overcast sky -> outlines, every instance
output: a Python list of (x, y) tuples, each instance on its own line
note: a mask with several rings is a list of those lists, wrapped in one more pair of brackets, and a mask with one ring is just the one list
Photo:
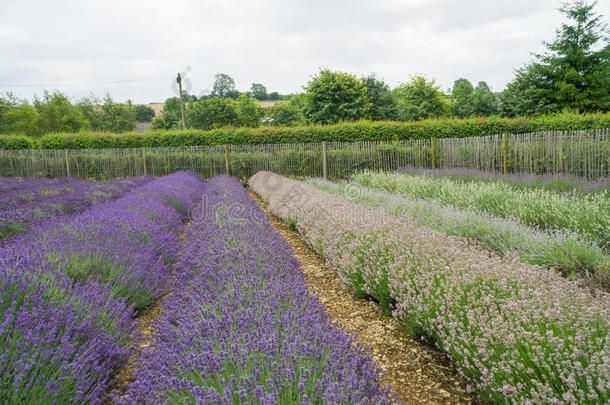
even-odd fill
[[(264, 83), (269, 92), (296, 93), (321, 68), (346, 71), (361, 75), (375, 73), (393, 87), (407, 80), (411, 74), (422, 73), (437, 80), (446, 90), (456, 78), (465, 77), (475, 83), (483, 79), (497, 92), (513, 77), (513, 70), (531, 60), (530, 52), (543, 50), (542, 40), (553, 40), (555, 28), (563, 22), (558, 0), (377, 0), (373, 1), (293, 0), (199, 0), (145, 0), (68, 0), (64, 1), (0, 0), (0, 92), (13, 91), (17, 96), (29, 98), (46, 90), (58, 89), (76, 98), (93, 94), (101, 97), (108, 91), (116, 101), (132, 100), (137, 103), (162, 101), (173, 95), (172, 81), (178, 71), (184, 71), (191, 84), (190, 92), (194, 95), (211, 88), (215, 72), (227, 73), (235, 79), (238, 90), (247, 90), (252, 82)], [(610, 0), (600, 0), (597, 11), (610, 16)]]

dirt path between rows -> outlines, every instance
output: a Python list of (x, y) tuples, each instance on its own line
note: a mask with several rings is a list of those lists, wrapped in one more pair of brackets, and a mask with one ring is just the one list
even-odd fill
[[(134, 381), (134, 377), (141, 358), (142, 352), (154, 344), (154, 338), (157, 331), (155, 323), (162, 314), (163, 303), (166, 298), (172, 294), (169, 286), (167, 292), (165, 293), (141, 312), (136, 319), (139, 321), (136, 331), (137, 340), (134, 343), (135, 347), (125, 364), (116, 375), (108, 392), (109, 394), (115, 390), (124, 393), (130, 383)], [(185, 238), (185, 234), (189, 224), (184, 225), (183, 233), (179, 236), (181, 244)], [(109, 397), (102, 403), (105, 405), (113, 404), (114, 402)], [(174, 280), (174, 276), (170, 274), (170, 287)]]
[(297, 232), (270, 213), (267, 206), (257, 194), (248, 189), (251, 198), (255, 200), (266, 214), (273, 227), (293, 249), (293, 253), (301, 263), (309, 289), (316, 294), (324, 305), (331, 320), (350, 334), (356, 333), (358, 341), (370, 351), (379, 367), (386, 373), (379, 378), (382, 385), (391, 385), (400, 402), (406, 404), (481, 404), (475, 394), (467, 390), (467, 382), (457, 374), (445, 355), (411, 338), (401, 331), (399, 323), (393, 318), (385, 316), (377, 304), (367, 300), (357, 298), (349, 293), (322, 258), (313, 251)]

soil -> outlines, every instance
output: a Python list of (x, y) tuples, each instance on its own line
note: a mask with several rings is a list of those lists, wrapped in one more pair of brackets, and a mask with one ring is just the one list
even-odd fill
[(292, 248), (295, 256), (301, 263), (309, 290), (323, 303), (332, 322), (350, 334), (356, 334), (357, 341), (371, 353), (377, 365), (383, 372), (379, 379), (382, 385), (390, 385), (398, 401), (405, 404), (481, 404), (475, 393), (467, 389), (468, 382), (455, 371), (445, 354), (424, 343), (414, 339), (405, 334), (396, 320), (384, 315), (378, 304), (368, 300), (358, 298), (351, 294), (321, 257), (313, 251), (304, 239), (292, 228), (271, 214), (266, 205), (258, 195), (248, 189), (250, 195), (266, 214), (273, 227)]

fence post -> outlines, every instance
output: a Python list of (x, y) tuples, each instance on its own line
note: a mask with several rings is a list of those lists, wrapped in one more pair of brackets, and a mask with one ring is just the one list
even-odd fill
[(225, 171), (227, 175), (230, 175), (229, 156), (229, 154), (228, 145), (224, 145), (225, 164)]
[(145, 149), (143, 148), (141, 148), (142, 161), (143, 165), (143, 170), (144, 176), (147, 176), (147, 167), (146, 162)]
[(431, 140), (431, 163), (432, 169), (436, 169), (436, 138), (432, 137)]
[(506, 176), (508, 173), (508, 135), (505, 133), (502, 134), (503, 150), (503, 172)]
[(326, 143), (324, 140), (322, 143), (322, 162), (323, 178), (326, 179), (327, 179), (327, 152)]
[(65, 153), (65, 161), (66, 165), (67, 177), (70, 177), (70, 173), (69, 162), (68, 150), (66, 148)]

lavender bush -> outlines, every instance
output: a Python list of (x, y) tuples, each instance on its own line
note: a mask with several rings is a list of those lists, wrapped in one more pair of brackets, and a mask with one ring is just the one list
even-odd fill
[(610, 193), (610, 178), (598, 179), (593, 180), (564, 174), (560, 175), (556, 174), (547, 174), (543, 175), (529, 174), (510, 174), (506, 175), (499, 173), (490, 173), (474, 169), (460, 168), (447, 168), (431, 169), (409, 165), (398, 168), (398, 172), (411, 175), (423, 175), (441, 177), (447, 177), (452, 180), (467, 182), (478, 182), (482, 181), (495, 182), (500, 181), (505, 182), (514, 187), (519, 188), (541, 188), (546, 190), (567, 193), (575, 191), (585, 193)]
[(267, 172), (260, 172), (250, 179), (250, 186), (267, 201), (272, 212), (296, 226), (313, 247), (333, 266), (340, 278), (358, 294), (373, 297), (403, 323), (411, 333), (427, 336), (448, 354), (460, 372), (471, 378), (483, 399), (494, 403), (605, 404), (610, 400), (610, 295), (599, 292), (593, 293), (549, 270), (521, 262), (515, 257), (500, 257), (471, 244), (465, 240), (422, 227), (407, 218), (400, 218), (350, 202), (309, 185)]
[(526, 224), (539, 227), (544, 230), (564, 230), (577, 233), (584, 239), (590, 239), (608, 253), (610, 246), (610, 194), (605, 193), (589, 194), (561, 194), (541, 189), (516, 189), (504, 182), (461, 182), (443, 178), (418, 175), (406, 175), (395, 173), (383, 173), (364, 171), (353, 176), (351, 181), (362, 186), (377, 188), (393, 193), (403, 194), (412, 197), (433, 200), (440, 204), (449, 205), (481, 211), (500, 217), (514, 217)]
[(166, 289), (170, 267), (176, 253), (182, 222), (189, 207), (200, 195), (202, 185), (196, 176), (184, 173), (178, 173), (147, 183), (114, 201), (96, 205), (78, 215), (57, 217), (43, 227), (16, 238), (0, 249), (0, 382), (0, 403), (100, 403), (106, 394), (111, 376), (129, 355), (134, 324), (132, 319), (134, 311), (145, 306)]
[(364, 354), (352, 339), (332, 325), (319, 301), (308, 292), (299, 264), (288, 246), (272, 228), (261, 211), (236, 179), (223, 175), (210, 179), (204, 186), (204, 198), (194, 211), (194, 217), (187, 231), (183, 249), (176, 264), (176, 279), (170, 295), (164, 302), (163, 316), (155, 326), (159, 332), (153, 347), (144, 351), (142, 363), (136, 374), (136, 381), (129, 386), (125, 394), (115, 393), (115, 402), (124, 404), (143, 403), (286, 404), (290, 403), (363, 404), (381, 404), (389, 402), (388, 391), (377, 385), (377, 371), (370, 356)]
[(0, 244), (6, 244), (8, 239), (12, 236), (26, 232), (33, 226), (44, 227), (48, 219), (61, 215), (71, 215), (82, 211), (90, 206), (117, 198), (125, 192), (145, 184), (150, 181), (150, 176), (130, 179), (101, 182), (71, 178), (42, 179), (38, 178), (0, 178)]
[(501, 218), (482, 212), (465, 208), (460, 209), (450, 205), (441, 205), (432, 200), (418, 199), (405, 195), (393, 194), (382, 190), (360, 186), (352, 183), (335, 183), (321, 179), (310, 179), (307, 183), (333, 194), (342, 196), (354, 203), (363, 203), (372, 208), (380, 208), (393, 215), (408, 217), (415, 222), (450, 235), (462, 236), (478, 242), (481, 246), (502, 256), (511, 253), (518, 255), (521, 260), (533, 264), (546, 266), (559, 270), (563, 275), (571, 278), (575, 276), (586, 277), (594, 286), (610, 291), (610, 258), (594, 242), (583, 240), (579, 235), (563, 231), (544, 231), (528, 226), (513, 218)]

